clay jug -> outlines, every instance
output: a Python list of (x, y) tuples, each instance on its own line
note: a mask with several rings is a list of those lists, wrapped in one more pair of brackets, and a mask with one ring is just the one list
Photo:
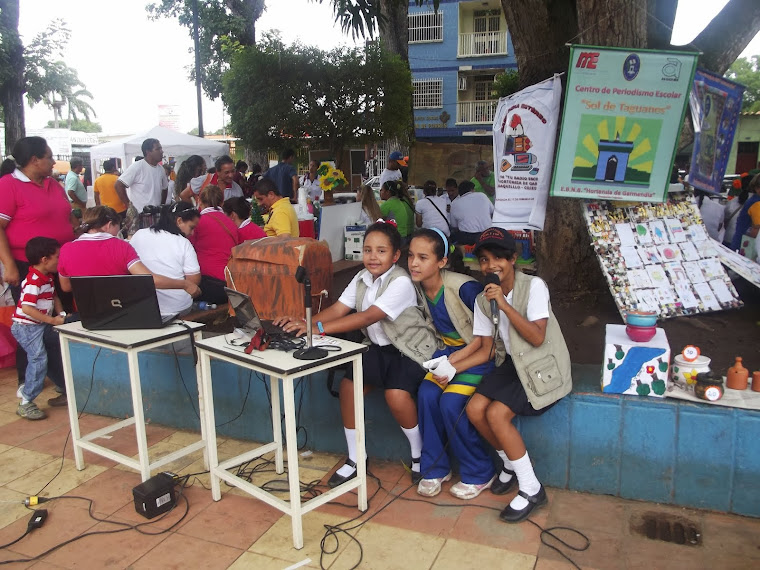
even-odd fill
[(752, 391), (756, 392), (760, 392), (760, 371), (754, 371), (752, 377), (752, 383), (751, 387)]
[(749, 372), (742, 364), (742, 357), (736, 357), (736, 361), (734, 366), (728, 369), (726, 386), (731, 389), (740, 390), (746, 390), (748, 383)]

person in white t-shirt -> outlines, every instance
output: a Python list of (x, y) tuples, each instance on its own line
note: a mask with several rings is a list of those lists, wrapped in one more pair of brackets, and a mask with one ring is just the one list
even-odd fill
[[(149, 228), (138, 230), (130, 241), (142, 262), (152, 273), (166, 276), (175, 279), (186, 279), (198, 285), (201, 279), (201, 271), (195, 250), (187, 237), (192, 233), (200, 218), (200, 213), (196, 208), (185, 202), (178, 202), (170, 206), (163, 206), (158, 223)], [(182, 289), (158, 289), (156, 292), (162, 317), (187, 314), (192, 306), (192, 297)]]
[(450, 221), (452, 229), (452, 241), (459, 245), (474, 245), (481, 233), (492, 226), (492, 217), (494, 206), (485, 194), (473, 191), (474, 185), (471, 181), (467, 180), (460, 183), (458, 190), (459, 196), (451, 204)]
[(437, 186), (434, 180), (429, 180), (424, 183), (423, 188), (424, 198), (417, 201), (415, 208), (415, 214), (416, 226), (430, 229), (435, 228), (440, 230), (448, 237), (450, 234), (450, 229), (449, 216), (446, 209), (446, 202), (443, 197), (437, 196)]
[(130, 165), (115, 183), (115, 189), (122, 201), (128, 205), (125, 221), (125, 230), (128, 236), (134, 235), (138, 228), (138, 218), (145, 206), (158, 206), (164, 203), (168, 190), (168, 180), (164, 168), (159, 164), (163, 157), (163, 150), (161, 144), (157, 139), (150, 138), (143, 141), (141, 148), (144, 158)]
[(390, 181), (402, 181), (402, 173), (400, 169), (399, 161), (403, 160), (403, 156), (401, 152), (397, 151), (390, 152), (388, 159), (387, 166), (380, 175), (380, 179), (379, 186), (382, 188), (385, 182)]

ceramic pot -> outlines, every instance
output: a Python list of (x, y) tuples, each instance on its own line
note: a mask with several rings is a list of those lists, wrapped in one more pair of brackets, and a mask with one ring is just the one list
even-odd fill
[(736, 357), (736, 361), (733, 367), (729, 367), (727, 374), (727, 380), (726, 384), (727, 388), (737, 390), (744, 390), (747, 388), (748, 384), (749, 371), (742, 365), (742, 357)]
[(754, 371), (752, 377), (752, 383), (751, 387), (752, 391), (756, 392), (760, 392), (760, 371)]
[(671, 368), (671, 379), (676, 385), (682, 388), (688, 388), (692, 390), (696, 382), (697, 374), (711, 371), (709, 367), (711, 359), (705, 356), (698, 356), (696, 360), (691, 362), (685, 360), (682, 355), (679, 354), (674, 357), (674, 362)]

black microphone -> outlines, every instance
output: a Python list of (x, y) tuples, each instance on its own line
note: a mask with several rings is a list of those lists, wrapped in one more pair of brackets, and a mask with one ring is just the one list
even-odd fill
[[(490, 302), (492, 321), (494, 326), (498, 327), (500, 316), (500, 312), (497, 301), (493, 298)], [(486, 284), (493, 284), (500, 285), (500, 281), (497, 275), (490, 273), (485, 276), (485, 280)]]

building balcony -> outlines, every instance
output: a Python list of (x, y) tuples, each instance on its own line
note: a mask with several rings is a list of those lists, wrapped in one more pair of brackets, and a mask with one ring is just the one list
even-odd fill
[(499, 100), (485, 100), (483, 101), (461, 101), (457, 103), (457, 124), (481, 124), (492, 123)]
[(459, 36), (457, 57), (471, 57), (486, 56), (507, 55), (507, 35), (506, 31), (499, 31), (495, 32), (460, 33)]

